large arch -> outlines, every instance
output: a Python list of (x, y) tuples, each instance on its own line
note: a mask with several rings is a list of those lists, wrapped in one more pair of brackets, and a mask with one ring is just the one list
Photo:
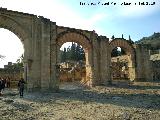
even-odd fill
[[(127, 40), (120, 38), (115, 38), (115, 39), (109, 42), (110, 50), (109, 52), (111, 53), (114, 48), (119, 47), (121, 47), (124, 51), (125, 49), (126, 54), (128, 55), (129, 61), (128, 65), (129, 69), (129, 77), (131, 81), (135, 80), (135, 76), (136, 78), (135, 74), (136, 60), (135, 56), (136, 57), (135, 49), (131, 42)], [(110, 71), (112, 71), (111, 69)]]
[[(93, 75), (92, 71), (93, 71), (91, 66), (92, 62), (92, 58), (91, 53), (92, 55), (91, 51), (92, 47), (91, 47), (92, 45), (88, 37), (84, 35), (84, 34), (80, 32), (75, 30), (76, 31), (72, 31), (69, 30), (65, 31), (57, 35), (56, 44), (57, 42), (57, 65), (60, 61), (60, 55), (59, 50), (60, 52), (60, 47), (66, 42), (75, 42), (79, 44), (84, 48), (86, 60), (86, 78), (84, 82), (85, 85), (91, 86), (93, 81), (92, 80), (92, 73)], [(59, 79), (58, 77), (57, 81)]]
[(23, 28), (19, 22), (10, 17), (9, 16), (0, 14), (0, 28), (3, 28), (8, 30), (15, 34), (21, 41), (24, 49), (24, 78), (27, 82), (27, 79), (29, 75), (29, 64), (27, 60), (29, 57), (29, 49), (26, 47), (30, 46), (28, 45), (29, 35), (28, 35), (26, 30)]

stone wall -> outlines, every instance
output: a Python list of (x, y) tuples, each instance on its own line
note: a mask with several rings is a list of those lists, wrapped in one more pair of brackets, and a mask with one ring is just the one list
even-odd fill
[(143, 45), (140, 44), (136, 45), (136, 81), (151, 81), (152, 79), (151, 73), (152, 73), (151, 61), (150, 61), (149, 46), (147, 45)]
[(49, 90), (58, 90), (59, 86), (59, 78), (60, 48), (63, 43), (68, 42), (74, 42), (78, 43), (84, 47), (86, 58), (86, 76), (85, 78), (87, 82), (86, 84), (89, 86), (101, 85), (102, 84), (106, 85), (111, 82), (111, 75), (112, 71), (111, 66), (111, 51), (116, 47), (121, 47), (125, 49), (130, 59), (128, 66), (129, 72), (129, 76), (130, 80), (152, 80), (151, 72), (152, 74), (151, 67), (151, 62), (149, 58), (148, 46), (144, 45), (136, 45), (130, 40), (126, 40), (122, 38), (117, 38), (111, 41), (105, 36), (100, 36), (94, 31), (90, 31), (72, 28), (60, 26), (57, 26), (56, 23), (49, 20), (41, 16), (38, 16), (0, 8), (0, 27), (7, 29), (14, 33), (19, 37), (23, 44), (25, 49), (24, 56), (24, 77), (27, 82), (27, 88), (29, 91), (36, 90), (40, 90), (44, 91)]

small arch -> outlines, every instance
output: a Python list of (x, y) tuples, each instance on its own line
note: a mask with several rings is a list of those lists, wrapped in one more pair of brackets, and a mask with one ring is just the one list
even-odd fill
[(118, 47), (122, 48), (125, 52), (127, 56), (126, 56), (128, 59), (128, 66), (127, 64), (129, 71), (129, 76), (130, 80), (134, 80), (135, 78), (135, 72), (136, 62), (135, 64), (136, 60), (136, 56), (135, 49), (131, 42), (127, 40), (121, 38), (117, 38), (109, 42), (110, 50), (109, 52), (111, 53), (114, 49)]
[(69, 42), (74, 42), (80, 45), (84, 48), (85, 56), (86, 60), (85, 58), (86, 73), (85, 82), (83, 84), (90, 86), (92, 85), (92, 70), (93, 72), (91, 65), (92, 67), (91, 63), (92, 65), (92, 47), (91, 47), (92, 45), (88, 37), (86, 36), (82, 33), (76, 30), (68, 30), (66, 31), (61, 33), (57, 35), (57, 40), (56, 38), (57, 45), (57, 49), (58, 47), (57, 52), (57, 64), (61, 61), (59, 60), (60, 56), (59, 58), (60, 51), (59, 53), (60, 48), (64, 43)]
[(91, 48), (91, 42), (89, 38), (82, 33), (76, 30), (68, 30), (66, 31), (65, 31), (57, 35), (57, 39), (56, 40), (59, 46), (61, 46), (66, 42), (75, 42), (83, 46), (84, 49), (87, 50)]
[(120, 47), (129, 51), (129, 52), (133, 52), (134, 54), (135, 50), (132, 44), (133, 43), (131, 43), (127, 40), (119, 38), (117, 38), (109, 42), (111, 52), (115, 47)]

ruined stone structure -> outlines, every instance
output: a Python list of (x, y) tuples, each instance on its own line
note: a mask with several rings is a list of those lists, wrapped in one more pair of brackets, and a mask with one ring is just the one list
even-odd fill
[[(151, 73), (153, 81), (160, 81), (160, 53), (159, 54), (155, 54), (151, 55), (150, 59), (151, 61), (152, 75)], [(160, 50), (158, 51), (160, 52)]]
[(121, 79), (125, 80), (128, 80), (129, 78), (129, 71), (128, 62), (130, 61), (128, 57), (128, 55), (121, 55), (123, 56), (112, 57), (111, 61), (112, 67), (112, 80), (115, 80), (113, 79), (118, 80), (123, 80)]
[(75, 42), (79, 44), (83, 47), (85, 51), (86, 61), (86, 75), (87, 85), (91, 86), (100, 85), (102, 84), (107, 85), (111, 80), (112, 67), (111, 66), (111, 51), (116, 47), (122, 47), (126, 52), (130, 61), (128, 64), (129, 74), (129, 80), (135, 80), (142, 79), (149, 80), (152, 78), (150, 77), (149, 64), (150, 64), (148, 51), (145, 46), (139, 45), (134, 45), (131, 41), (120, 38), (116, 38), (110, 42), (108, 37), (102, 36), (98, 36), (98, 34), (93, 31), (90, 31), (72, 28), (60, 26), (56, 25), (56, 22), (53, 22), (43, 17), (10, 10), (0, 8), (0, 27), (4, 28), (9, 30), (19, 37), (19, 38), (23, 44), (24, 48), (24, 75), (27, 82), (27, 88), (30, 92), (30, 90), (57, 90), (59, 86), (59, 75), (60, 53), (60, 48), (63, 43), (68, 42)]
[(11, 88), (16, 87), (17, 88), (18, 81), (22, 78), (23, 78), (24, 75), (23, 72), (24, 74), (23, 69), (24, 71), (23, 67), (19, 67), (15, 68), (14, 66), (15, 64), (11, 62), (8, 62), (8, 65), (4, 65), (4, 68), (0, 68), (0, 77), (4, 79), (9, 79), (10, 83), (10, 87), (13, 87)]

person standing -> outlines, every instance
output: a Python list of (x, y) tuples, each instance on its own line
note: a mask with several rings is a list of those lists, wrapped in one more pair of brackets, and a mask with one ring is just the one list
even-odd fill
[(1, 81), (1, 89), (4, 91), (6, 83), (6, 80), (2, 78)]
[(10, 80), (9, 76), (6, 80), (6, 87), (9, 88), (10, 88)]
[(18, 86), (20, 97), (23, 97), (24, 87), (25, 82), (23, 78), (21, 78), (18, 83)]
[(0, 97), (2, 94), (2, 81), (0, 77)]

